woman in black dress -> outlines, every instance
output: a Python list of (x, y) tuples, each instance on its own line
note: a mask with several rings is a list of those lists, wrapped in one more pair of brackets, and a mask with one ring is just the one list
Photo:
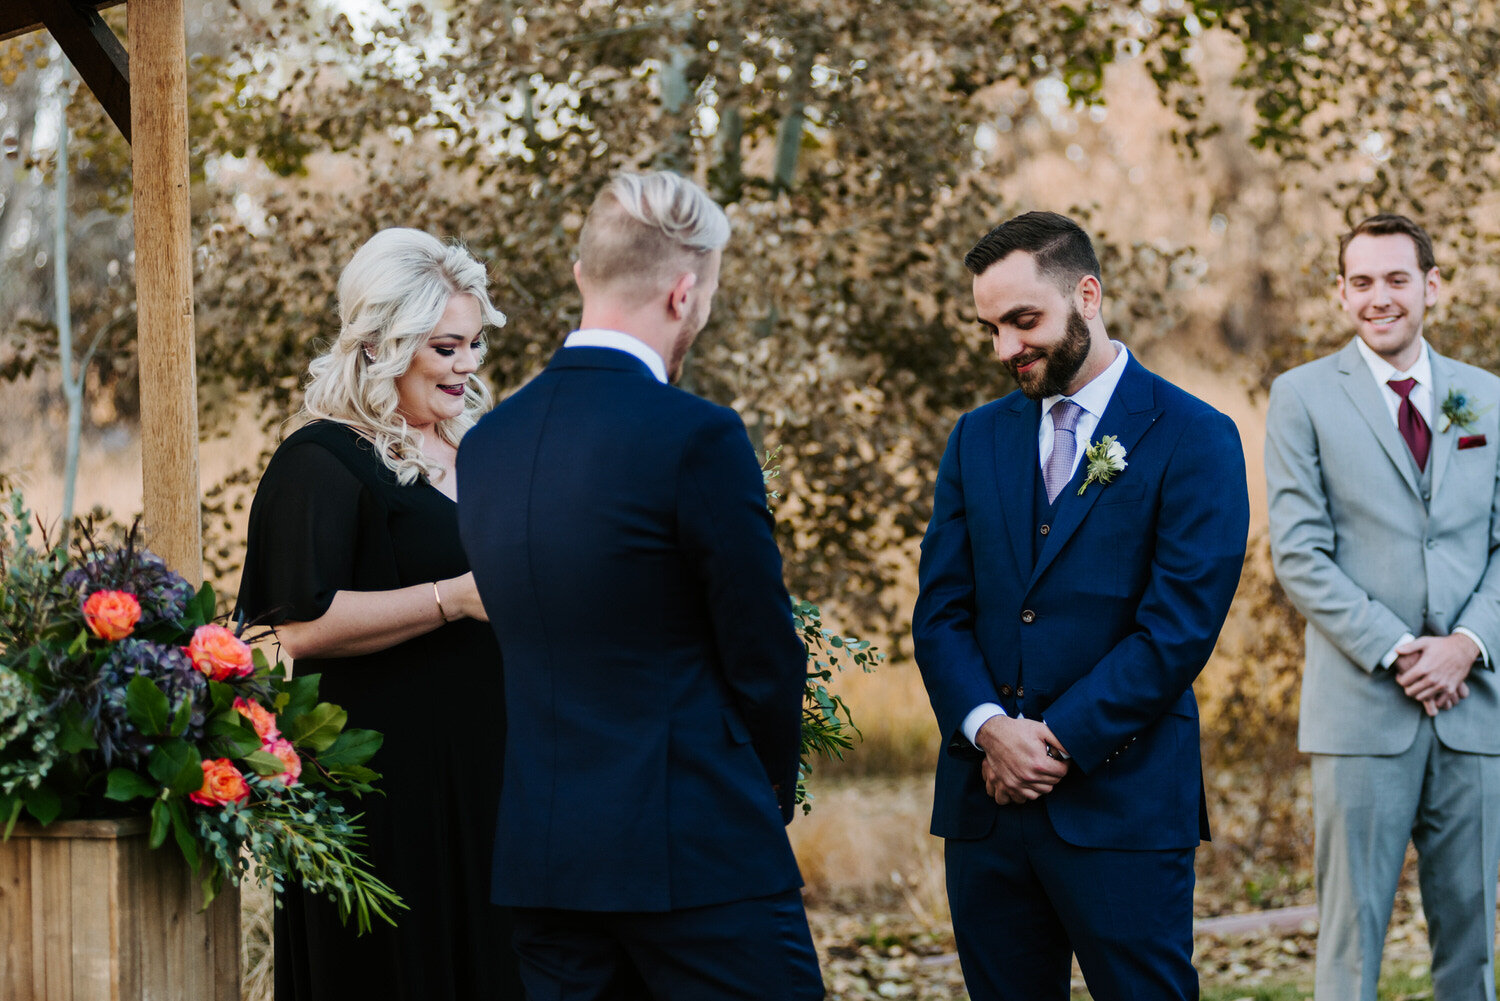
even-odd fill
[(459, 439), (491, 403), (475, 372), (483, 350), (482, 329), (505, 323), (488, 299), (486, 270), (465, 251), (417, 230), (389, 228), (367, 242), (344, 269), (338, 289), (342, 330), (330, 350), (310, 364), (303, 426), (281, 443), (265, 471), (252, 506), (239, 606), (248, 621), (272, 626), (298, 674), (320, 673), (322, 698), (348, 709), (350, 726), (380, 730), (386, 738), (374, 761), (384, 794), (349, 802), (350, 813), (362, 813), (374, 871), (404, 897), (409, 909), (360, 938), (322, 898), (289, 889), (275, 920), (275, 980), (277, 1001), (342, 1001), (349, 998), (461, 1001), (522, 998), (506, 913), (489, 903), (491, 837), (498, 800), (505, 721), (500, 655), (461, 549), (456, 519), (454, 462)]

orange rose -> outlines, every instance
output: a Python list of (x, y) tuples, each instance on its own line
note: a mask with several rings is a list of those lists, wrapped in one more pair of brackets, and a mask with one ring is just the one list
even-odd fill
[(242, 803), (249, 797), (249, 789), (241, 772), (226, 758), (202, 760), (201, 764), (205, 780), (199, 791), (189, 794), (189, 800), (205, 806), (216, 806), (231, 802)]
[(229, 678), (242, 678), (252, 673), (254, 669), (250, 647), (237, 637), (231, 630), (217, 624), (207, 624), (197, 628), (186, 651), (196, 668), (213, 681), (223, 681)]
[(277, 739), (272, 741), (267, 741), (262, 749), (276, 757), (285, 765), (285, 771), (271, 777), (281, 781), (284, 786), (296, 785), (302, 769), (302, 763), (291, 742), (285, 739)]
[(258, 703), (241, 697), (235, 697), (233, 707), (242, 715), (251, 721), (258, 736), (265, 742), (272, 741), (280, 737), (275, 715)]
[(137, 598), (132, 594), (123, 591), (101, 590), (89, 595), (83, 606), (83, 613), (87, 627), (99, 638), (111, 641), (123, 639), (131, 634), (141, 615), (141, 607)]

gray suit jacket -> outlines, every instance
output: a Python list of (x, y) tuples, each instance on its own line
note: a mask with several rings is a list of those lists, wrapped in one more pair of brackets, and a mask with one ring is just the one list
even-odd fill
[[(1464, 391), (1482, 414), (1470, 428), (1448, 427), (1434, 408), (1431, 499), (1425, 499), (1409, 452), (1354, 341), (1339, 352), (1291, 370), (1274, 381), (1270, 395), (1265, 456), (1272, 554), (1277, 576), (1292, 602), (1308, 620), (1298, 745), (1306, 753), (1395, 755), (1411, 745), (1423, 709), (1406, 695), (1380, 661), (1404, 633), (1445, 635), (1461, 625), (1480, 637), (1492, 657), (1500, 655), (1500, 427), (1500, 379), (1483, 370), (1430, 352), (1437, 406), (1453, 387)], [(1435, 719), (1436, 734), (1448, 748), (1500, 755), (1500, 686), (1492, 669), (1476, 668), (1469, 676), (1470, 696)], [(1484, 443), (1459, 448), (1460, 439), (1483, 435)]]

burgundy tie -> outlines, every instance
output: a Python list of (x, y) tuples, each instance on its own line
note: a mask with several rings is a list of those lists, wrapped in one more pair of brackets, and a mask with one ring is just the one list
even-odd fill
[(1408, 446), (1415, 460), (1419, 470), (1424, 470), (1428, 457), (1432, 438), (1430, 428), (1409, 397), (1417, 384), (1414, 378), (1388, 380), (1387, 385), (1401, 397), (1397, 418), (1398, 430)]

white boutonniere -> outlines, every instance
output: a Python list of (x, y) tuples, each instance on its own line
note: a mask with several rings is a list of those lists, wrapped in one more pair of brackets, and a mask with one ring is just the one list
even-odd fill
[(1127, 467), (1126, 451), (1114, 435), (1106, 435), (1097, 443), (1087, 445), (1084, 457), (1086, 464), (1086, 478), (1077, 493), (1081, 496), (1088, 486), (1096, 482), (1104, 486)]

